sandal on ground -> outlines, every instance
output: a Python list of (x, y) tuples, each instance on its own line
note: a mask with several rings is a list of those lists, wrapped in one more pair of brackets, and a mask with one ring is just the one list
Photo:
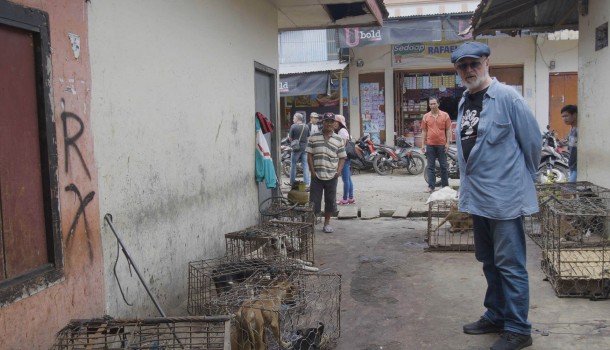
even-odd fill
[(323, 232), (326, 233), (330, 233), (334, 232), (334, 229), (328, 224), (323, 226)]
[(356, 201), (352, 198), (349, 198), (347, 201), (348, 204), (354, 204), (355, 202)]
[(348, 200), (342, 199), (337, 201), (337, 205), (343, 205), (348, 204)]

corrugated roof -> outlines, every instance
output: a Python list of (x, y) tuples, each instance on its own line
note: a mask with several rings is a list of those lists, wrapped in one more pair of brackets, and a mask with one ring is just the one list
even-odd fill
[(578, 30), (578, 6), (580, 2), (570, 0), (482, 0), (475, 12), (472, 21), (473, 35), (488, 34), (493, 34), (497, 31), (513, 35), (518, 35), (527, 30), (533, 33), (542, 33), (553, 32), (564, 29)]
[(397, 16), (389, 17), (386, 21), (386, 22), (390, 22), (394, 20), (408, 19), (419, 18), (435, 17), (450, 16), (468, 16), (468, 15), (472, 16), (474, 12), (470, 11), (465, 11), (467, 12), (448, 12), (431, 14), (419, 15), (413, 15)]
[(307, 73), (330, 71), (337, 71), (344, 70), (348, 63), (346, 62), (342, 63), (337, 60), (332, 60), (330, 61), (311, 62), (295, 63), (285, 63), (279, 65), (279, 71), (280, 75)]

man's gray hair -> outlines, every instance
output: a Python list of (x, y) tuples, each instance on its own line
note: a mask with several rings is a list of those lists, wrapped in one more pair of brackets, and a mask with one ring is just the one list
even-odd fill
[(294, 116), (297, 120), (303, 122), (304, 120), (304, 116), (300, 113), (295, 113)]

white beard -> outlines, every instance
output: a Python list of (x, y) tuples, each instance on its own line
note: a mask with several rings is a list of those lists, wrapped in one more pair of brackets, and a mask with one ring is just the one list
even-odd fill
[(482, 75), (476, 77), (476, 79), (468, 81), (469, 80), (463, 79), (463, 83), (466, 88), (470, 91), (476, 90), (474, 91), (476, 91), (480, 90), (487, 80), (488, 80), (489, 76), (488, 72), (486, 72)]

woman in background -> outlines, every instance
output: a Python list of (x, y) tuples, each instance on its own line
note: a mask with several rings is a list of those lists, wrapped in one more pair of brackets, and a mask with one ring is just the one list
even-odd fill
[[(348, 157), (345, 161), (344, 166), (341, 173), (341, 177), (343, 182), (343, 195), (342, 199), (338, 200), (337, 203), (339, 205), (344, 204), (351, 204), (356, 202), (353, 198), (353, 183), (351, 177), (351, 172), (350, 165), (351, 161)], [(350, 138), (350, 136), (346, 126), (346, 121), (344, 116), (336, 114), (335, 116), (336, 120), (335, 125), (335, 131), (344, 141), (344, 145)]]

